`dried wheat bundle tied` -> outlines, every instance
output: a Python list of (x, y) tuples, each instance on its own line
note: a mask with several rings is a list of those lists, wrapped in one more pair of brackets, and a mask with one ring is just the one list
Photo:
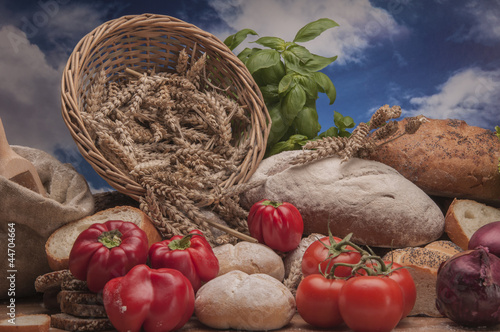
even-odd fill
[(85, 111), (82, 117), (89, 132), (99, 150), (118, 167), (146, 189), (146, 194), (141, 200), (141, 208), (149, 215), (166, 238), (179, 234), (185, 234), (194, 228), (201, 229), (212, 244), (217, 243), (207, 219), (202, 212), (202, 208), (208, 208), (220, 216), (230, 228), (248, 234), (246, 219), (247, 212), (240, 207), (238, 195), (248, 185), (238, 185), (224, 189), (220, 184), (233, 173), (249, 151), (249, 144), (234, 144), (238, 139), (239, 129), (248, 126), (249, 120), (239, 104), (225, 95), (204, 77), (205, 55), (189, 64), (190, 58), (183, 49), (179, 54), (175, 73), (139, 73), (131, 71), (118, 81), (108, 81), (104, 71), (96, 78), (88, 96)]
[[(303, 153), (293, 159), (291, 163), (295, 165), (304, 164), (317, 160), (333, 156), (338, 156), (345, 161), (353, 157), (358, 157), (362, 158), (366, 156), (379, 146), (400, 137), (393, 137), (398, 130), (398, 122), (392, 120), (401, 117), (401, 107), (395, 106), (384, 105), (377, 110), (372, 116), (369, 123), (360, 123), (353, 131), (350, 137), (326, 137), (306, 143), (303, 148)], [(419, 128), (422, 123), (426, 121), (426, 117), (418, 116), (409, 119), (404, 131), (401, 135), (415, 133)]]

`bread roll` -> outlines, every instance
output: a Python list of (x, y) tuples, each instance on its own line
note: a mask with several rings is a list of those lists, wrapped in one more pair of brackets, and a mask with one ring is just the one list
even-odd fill
[(195, 314), (200, 322), (212, 328), (219, 329), (254, 330), (270, 330), (282, 328), (290, 322), (295, 313), (295, 299), (288, 289), (276, 279), (265, 274), (253, 274), (249, 275), (240, 271), (232, 271), (210, 281), (201, 287), (195, 297)]
[(383, 258), (386, 260), (393, 261), (407, 267), (413, 278), (417, 289), (417, 296), (415, 306), (408, 316), (423, 315), (433, 317), (442, 317), (435, 305), (437, 272), (440, 264), (462, 250), (452, 242), (448, 241), (436, 241), (424, 247), (411, 247), (394, 250), (386, 254)]
[(473, 234), (481, 227), (491, 222), (500, 221), (500, 209), (495, 208), (472, 200), (468, 200), (454, 199), (447, 211), (445, 219), (445, 231), (452, 241), (464, 250), (468, 248), (469, 241)]
[[(403, 136), (382, 146), (374, 151), (370, 158), (388, 165), (394, 168), (405, 177), (414, 183), (429, 195), (465, 198), (488, 201), (500, 202), (500, 174), (497, 170), (500, 156), (500, 142), (494, 131), (467, 125), (465, 121), (451, 119), (445, 120), (429, 119), (429, 122), (424, 123), (415, 134)], [(403, 119), (399, 124), (399, 135), (404, 129), (407, 119)]]
[(219, 276), (234, 270), (239, 270), (249, 274), (261, 273), (269, 275), (280, 281), (282, 281), (284, 277), (284, 263), (280, 256), (276, 254), (273, 250), (263, 244), (253, 243), (242, 241), (235, 245), (227, 244), (213, 248), (214, 253), (219, 261)]
[(120, 206), (107, 209), (90, 216), (84, 218), (67, 224), (56, 230), (48, 239), (45, 245), (45, 249), (49, 265), (52, 270), (62, 270), (68, 268), (69, 254), (76, 239), (80, 233), (95, 223), (103, 223), (109, 220), (120, 220), (132, 222), (145, 231), (148, 238), (149, 246), (154, 243), (162, 240), (161, 236), (147, 215), (139, 209), (129, 206)]

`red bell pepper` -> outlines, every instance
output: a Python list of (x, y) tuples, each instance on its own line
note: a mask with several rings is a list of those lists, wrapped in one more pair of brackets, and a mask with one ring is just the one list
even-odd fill
[(172, 268), (178, 270), (184, 274), (190, 281), (195, 292), (201, 287), (202, 282), (206, 282), (216, 277), (219, 271), (219, 262), (207, 240), (199, 230), (194, 230), (185, 236), (177, 235), (168, 240), (161, 241), (153, 244), (149, 250), (149, 257), (151, 268)]
[(248, 214), (247, 222), (250, 234), (260, 242), (275, 250), (286, 252), (293, 250), (298, 246), (302, 238), (304, 226), (302, 217), (299, 211), (293, 204), (286, 202), (279, 202), (263, 199), (252, 206)]
[(147, 332), (171, 331), (181, 329), (194, 313), (194, 291), (188, 279), (179, 271), (172, 269), (151, 269), (146, 265), (142, 264), (134, 267), (124, 276), (112, 279), (105, 286), (103, 290), (103, 302), (108, 317), (115, 328), (120, 332), (125, 331), (136, 332), (142, 329)]
[(111, 220), (104, 223), (97, 223), (92, 225), (78, 236), (72, 248), (69, 258), (69, 268), (71, 273), (78, 279), (87, 281), (87, 286), (89, 290), (96, 293), (102, 290), (107, 281), (113, 278), (122, 276), (135, 266), (139, 264), (145, 264), (147, 261), (148, 247), (148, 239), (145, 232), (133, 223), (119, 220)]

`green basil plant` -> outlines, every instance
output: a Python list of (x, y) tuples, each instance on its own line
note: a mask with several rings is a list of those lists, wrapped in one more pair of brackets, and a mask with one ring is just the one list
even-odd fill
[[(321, 129), (316, 108), (316, 101), (321, 93), (325, 93), (332, 105), (336, 98), (336, 90), (330, 78), (320, 71), (336, 60), (337, 57), (325, 57), (310, 53), (301, 43), (313, 40), (323, 32), (339, 25), (331, 19), (323, 18), (306, 25), (299, 30), (292, 41), (288, 42), (278, 37), (262, 37), (253, 42), (266, 48), (245, 48), (237, 56), (246, 66), (261, 90), (267, 108), (271, 117), (272, 123), (266, 151), (266, 157), (287, 150), (300, 149), (307, 141), (327, 136), (347, 136), (351, 135), (346, 129), (355, 127), (352, 117), (344, 116), (334, 111), (334, 126), (319, 134)], [(243, 29), (225, 39), (224, 43), (232, 50), (242, 43), (249, 35), (259, 35), (252, 29)]]

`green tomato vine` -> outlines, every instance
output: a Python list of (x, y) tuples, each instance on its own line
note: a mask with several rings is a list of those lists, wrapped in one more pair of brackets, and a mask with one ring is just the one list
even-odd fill
[[(298, 44), (312, 40), (328, 29), (338, 26), (336, 22), (325, 17), (307, 24), (298, 31), (292, 41), (288, 42), (278, 37), (262, 37), (253, 42), (266, 48), (245, 48), (237, 56), (246, 66), (261, 90), (264, 100), (272, 121), (271, 128), (266, 149), (266, 157), (283, 151), (299, 149), (310, 140), (316, 139), (328, 136), (340, 136), (347, 137), (351, 134), (346, 130), (355, 126), (353, 119), (348, 116), (342, 116), (339, 112), (334, 112), (334, 126), (319, 134), (321, 129), (316, 108), (316, 101), (321, 93), (325, 93), (332, 105), (336, 98), (336, 90), (330, 78), (320, 71), (335, 61), (337, 57), (325, 57), (313, 54), (303, 46)], [(242, 43), (249, 35), (259, 35), (252, 29), (243, 29), (225, 39), (224, 43), (232, 50)]]

